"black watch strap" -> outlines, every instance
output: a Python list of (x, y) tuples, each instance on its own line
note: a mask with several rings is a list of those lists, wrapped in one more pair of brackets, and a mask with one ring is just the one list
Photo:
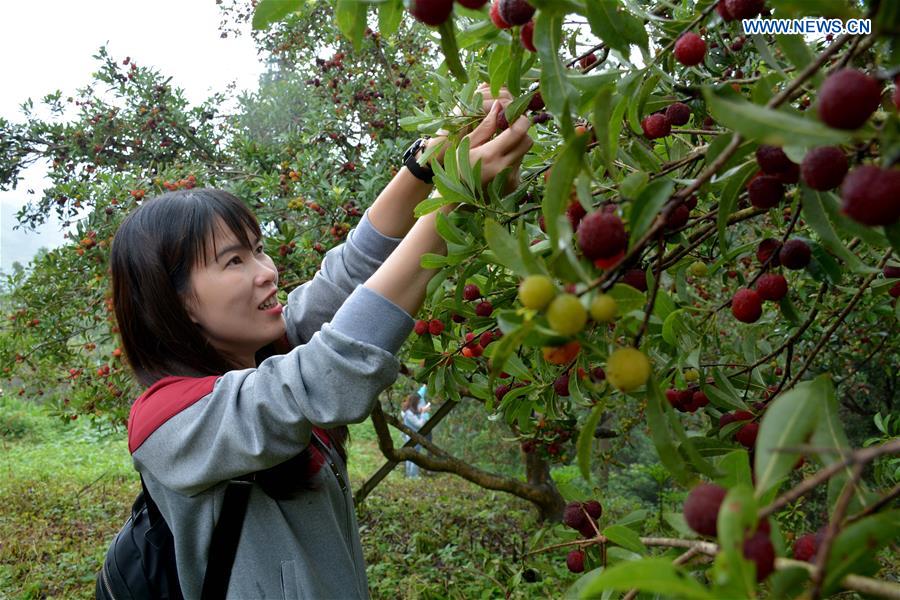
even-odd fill
[(434, 172), (429, 166), (424, 166), (420, 165), (417, 159), (420, 150), (424, 148), (427, 141), (425, 138), (419, 138), (408, 148), (404, 154), (403, 159), (404, 165), (415, 177), (428, 184), (432, 184)]

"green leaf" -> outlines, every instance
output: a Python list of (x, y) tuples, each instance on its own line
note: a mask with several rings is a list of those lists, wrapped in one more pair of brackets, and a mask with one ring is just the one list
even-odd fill
[(449, 70), (458, 80), (464, 83), (468, 81), (468, 76), (460, 60), (455, 31), (454, 19), (450, 18), (437, 27), (441, 38), (441, 47)]
[(505, 84), (508, 76), (510, 56), (510, 46), (505, 44), (498, 44), (493, 47), (488, 64), (488, 71), (491, 88), (492, 96), (496, 98)]
[(745, 485), (738, 485), (729, 490), (719, 510), (717, 521), (717, 529), (721, 552), (714, 568), (716, 583), (731, 593), (737, 592), (740, 597), (751, 598), (755, 596), (756, 580), (753, 572), (755, 567), (743, 557), (743, 543), (746, 531), (755, 527), (757, 520), (757, 504), (753, 496), (752, 488)]
[(452, 203), (454, 200), (439, 196), (427, 198), (415, 206), (414, 215), (416, 218), (429, 214), (445, 205)]
[(715, 481), (721, 486), (729, 489), (737, 485), (752, 486), (752, 477), (749, 458), (746, 450), (741, 449), (732, 451), (727, 454), (718, 462), (717, 466), (721, 474)]
[(360, 43), (363, 38), (366, 25), (368, 5), (354, 0), (338, 0), (335, 9), (335, 15), (338, 25), (342, 32), (351, 42), (356, 50)]
[(677, 309), (668, 314), (663, 322), (662, 335), (663, 339), (669, 344), (677, 348), (683, 352), (689, 352), (696, 344), (694, 337), (694, 326), (688, 312), (683, 309)]
[(593, 448), (594, 432), (602, 417), (606, 403), (600, 400), (593, 408), (580, 431), (576, 446), (577, 452), (577, 462), (583, 478), (590, 483), (591, 480), (591, 474), (590, 470), (591, 456)]
[(662, 558), (648, 558), (635, 561), (623, 562), (608, 568), (587, 584), (580, 594), (581, 599), (597, 598), (604, 590), (629, 590), (635, 587), (646, 592), (662, 594), (672, 597), (701, 600), (711, 600), (715, 598), (702, 585), (672, 563), (670, 559)]
[(379, 33), (386, 39), (390, 39), (396, 32), (402, 20), (403, 14), (403, 5), (401, 0), (387, 0), (378, 5)]
[(254, 30), (266, 29), (272, 24), (283, 19), (287, 15), (299, 9), (302, 4), (302, 0), (261, 0), (255, 9), (252, 21), (252, 26)]
[[(802, 71), (814, 58), (813, 53), (804, 41), (804, 36), (800, 35), (776, 35), (775, 38), (785, 57), (797, 68), (797, 72)], [(813, 80), (816, 84), (821, 83), (822, 78), (821, 74), (817, 73), (813, 75)]]
[(694, 478), (687, 470), (684, 462), (677, 450), (665, 415), (667, 409), (671, 411), (671, 406), (661, 392), (658, 384), (652, 375), (647, 384), (647, 423), (661, 463), (668, 469), (673, 478), (679, 483), (686, 486)]
[(521, 277), (526, 277), (529, 273), (518, 252), (518, 246), (515, 239), (510, 234), (507, 230), (492, 219), (486, 218), (484, 224), (484, 236), (489, 247), (499, 262)]
[(853, 237), (858, 237), (867, 244), (879, 248), (884, 248), (888, 247), (889, 243), (886, 237), (875, 228), (863, 225), (841, 213), (838, 199), (833, 192), (822, 192), (817, 195), (823, 208), (831, 221), (837, 229)]
[(894, 253), (900, 256), (900, 221), (892, 225), (883, 227), (885, 234), (893, 249)]
[(846, 132), (832, 129), (810, 118), (795, 116), (783, 110), (776, 110), (753, 104), (742, 99), (729, 88), (715, 88), (704, 86), (703, 93), (710, 111), (718, 123), (742, 134), (747, 138), (771, 145), (781, 146), (789, 144), (815, 146), (847, 144), (851, 136)]
[(621, 34), (623, 27), (621, 15), (624, 9), (618, 0), (606, 0), (608, 1), (586, 2), (587, 16), (593, 33), (611, 48), (618, 50), (627, 56), (629, 49), (629, 44)]
[(823, 245), (831, 252), (845, 261), (852, 271), (858, 272), (866, 269), (863, 263), (847, 249), (838, 237), (827, 217), (822, 204), (821, 193), (802, 185), (803, 193), (802, 212), (804, 218), (818, 235)]
[(646, 78), (642, 83), (640, 90), (636, 97), (632, 98), (629, 104), (628, 111), (628, 120), (632, 130), (636, 133), (641, 134), (643, 130), (640, 124), (645, 104), (649, 95), (656, 87), (661, 77), (660, 75), (656, 73)]
[[(527, 321), (519, 327), (511, 331), (505, 332), (499, 341), (495, 342), (492, 346), (496, 345), (491, 358), (491, 372), (494, 377), (504, 371), (504, 367), (510, 357), (521, 345), (534, 326), (534, 321)], [(493, 402), (494, 396), (492, 393), (488, 399), (487, 407), (489, 411), (493, 411)], [(509, 392), (510, 395), (517, 391), (521, 391), (525, 388), (519, 388)], [(508, 399), (504, 396), (504, 402)]]
[(823, 591), (823, 596), (827, 596), (839, 590), (841, 580), (850, 573), (865, 576), (874, 574), (880, 569), (876, 556), (879, 548), (898, 539), (900, 535), (900, 510), (895, 509), (867, 517), (845, 528), (836, 538), (829, 554)]
[(759, 34), (753, 34), (750, 37), (753, 42), (763, 61), (767, 63), (770, 67), (774, 69), (784, 76), (785, 74), (780, 64), (771, 52), (770, 45), (763, 35)]
[(465, 233), (450, 222), (449, 218), (442, 212), (439, 212), (436, 216), (436, 223), (435, 227), (440, 236), (448, 242), (462, 246), (470, 244)]
[(778, 451), (782, 448), (804, 444), (808, 441), (820, 421), (822, 398), (831, 384), (824, 375), (810, 382), (801, 382), (791, 390), (778, 396), (767, 408), (761, 421), (756, 446), (755, 465), (757, 498), (766, 493), (791, 471), (799, 458), (797, 453)]
[(615, 544), (639, 554), (647, 554), (647, 549), (641, 541), (637, 532), (630, 528), (620, 525), (610, 525), (600, 532)]
[(551, 247), (555, 249), (559, 247), (559, 235), (557, 219), (562, 214), (571, 192), (574, 179), (581, 170), (588, 136), (574, 136), (566, 142), (552, 170), (542, 201), (542, 210), (548, 235), (550, 239)]
[(634, 311), (643, 309), (646, 299), (643, 293), (630, 286), (625, 284), (618, 283), (606, 292), (615, 299), (618, 306), (618, 311), (620, 315), (626, 315)]
[(629, 220), (630, 232), (629, 247), (633, 246), (638, 239), (649, 229), (662, 207), (670, 197), (675, 184), (674, 180), (664, 177), (655, 180), (645, 187), (632, 204)]
[(719, 206), (717, 216), (717, 226), (720, 248), (723, 253), (728, 251), (728, 241), (726, 233), (728, 225), (728, 221), (736, 206), (741, 192), (743, 190), (748, 179), (756, 173), (758, 167), (757, 162), (753, 161), (745, 164), (735, 173), (729, 178), (721, 195), (719, 201)]
[(638, 171), (628, 174), (619, 184), (619, 190), (623, 197), (630, 199), (635, 199), (645, 187), (649, 180), (649, 175), (643, 171)]
[[(548, 13), (543, 11), (538, 13), (535, 21), (534, 40), (541, 63), (541, 92), (546, 105), (550, 111), (557, 115), (563, 115), (565, 104), (574, 105), (577, 101), (577, 93), (567, 76), (567, 70), (558, 56), (557, 51), (562, 41), (562, 27), (564, 15)], [(516, 46), (520, 45), (514, 42)]]
[(614, 86), (610, 84), (601, 88), (595, 93), (592, 120), (596, 137), (598, 143), (596, 148), (605, 167), (609, 170), (615, 157), (618, 141), (616, 136), (615, 147), (603, 142), (610, 139), (610, 134), (613, 127), (610, 121), (611, 115), (614, 109), (613, 102)]
[(460, 142), (457, 151), (457, 164), (461, 180), (465, 183), (471, 193), (477, 194), (481, 187), (480, 182), (476, 182), (474, 175), (472, 166), (469, 158), (470, 138), (464, 137)]

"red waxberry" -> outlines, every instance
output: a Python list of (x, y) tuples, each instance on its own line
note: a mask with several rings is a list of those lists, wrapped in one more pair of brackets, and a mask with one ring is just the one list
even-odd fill
[(772, 238), (767, 238), (761, 241), (756, 252), (757, 259), (761, 265), (765, 264), (772, 256), (771, 266), (779, 266), (780, 262), (778, 257), (778, 253), (781, 247), (781, 242)]
[(900, 297), (900, 282), (896, 282), (889, 290), (889, 295), (894, 298), (896, 298)]
[(843, 151), (836, 147), (831, 146), (812, 149), (806, 155), (801, 164), (801, 173), (804, 183), (813, 189), (821, 191), (831, 190), (839, 186), (848, 171), (848, 161)]
[(525, 0), (499, 0), (499, 13), (503, 20), (513, 26), (526, 24), (533, 16), (536, 9)]
[(709, 404), (709, 400), (706, 394), (702, 391), (697, 391), (693, 392), (691, 404), (693, 408), (690, 412), (693, 412), (700, 408), (707, 406)]
[(753, 179), (748, 187), (748, 194), (752, 206), (759, 208), (768, 209), (778, 205), (784, 197), (784, 186), (778, 178), (770, 175), (762, 175)]
[(677, 206), (670, 212), (666, 221), (666, 228), (670, 230), (674, 230), (684, 226), (688, 221), (690, 214), (690, 209), (683, 203)]
[(892, 97), (893, 103), (896, 109), (900, 111), (900, 74), (894, 78), (894, 86), (895, 84), (894, 91)]
[(531, 52), (537, 52), (533, 42), (534, 25), (534, 21), (530, 20), (524, 25), (520, 31), (520, 41), (523, 47)]
[(764, 580), (774, 571), (775, 555), (775, 551), (768, 532), (762, 531), (758, 531), (746, 540), (743, 545), (743, 556), (756, 564), (756, 578), (759, 583)]
[(762, 315), (762, 299), (756, 291), (746, 288), (742, 288), (736, 292), (732, 299), (731, 310), (735, 318), (744, 323), (752, 323), (757, 321)]
[(438, 319), (432, 319), (429, 323), (429, 333), (436, 336), (441, 335), (445, 327), (442, 321)]
[(478, 9), (484, 6), (489, 0), (457, 0), (458, 3), (465, 7), (472, 9)]
[(700, 483), (692, 489), (684, 503), (683, 511), (686, 522), (693, 530), (700, 534), (713, 537), (717, 536), (717, 514), (727, 492), (725, 488), (714, 484)]
[(541, 94), (539, 90), (534, 95), (528, 105), (528, 109), (532, 111), (539, 111), (546, 107)]
[(676, 43), (674, 47), (674, 52), (676, 60), (680, 63), (686, 66), (691, 66), (696, 65), (702, 62), (706, 53), (706, 44), (700, 36), (692, 32), (688, 32), (681, 36)]
[(602, 367), (594, 367), (591, 371), (591, 377), (593, 380), (598, 382), (606, 379), (606, 374)]
[(416, 334), (421, 336), (427, 334), (429, 330), (429, 322), (422, 320), (417, 320), (414, 326), (414, 330)]
[(779, 274), (766, 274), (759, 278), (756, 285), (756, 290), (760, 297), (769, 301), (779, 301), (787, 295), (788, 289), (787, 282), (784, 276)]
[(479, 338), (479, 345), (485, 348), (491, 343), (495, 340), (495, 336), (492, 331), (488, 330), (488, 331), (483, 332)]
[(629, 285), (642, 292), (646, 292), (648, 289), (646, 274), (642, 269), (630, 269), (623, 274), (622, 279), (622, 283)]
[(580, 59), (579, 64), (582, 69), (586, 69), (598, 61), (597, 56), (592, 52), (585, 56)]
[(579, 246), (586, 257), (591, 260), (599, 258), (607, 258), (617, 254), (625, 249), (627, 242), (627, 237), (623, 222), (617, 215), (606, 213), (602, 211), (596, 211), (584, 217), (577, 230), (577, 238)]
[(641, 122), (641, 126), (645, 136), (649, 139), (655, 139), (665, 137), (671, 133), (671, 124), (663, 113), (655, 113), (644, 118)]
[(573, 231), (577, 231), (582, 219), (586, 216), (587, 212), (578, 200), (574, 200), (567, 206), (566, 215), (572, 227)]
[(752, 420), (754, 416), (751, 412), (743, 410), (739, 410), (731, 413), (725, 413), (720, 416), (719, 423), (720, 429), (731, 422), (735, 422)]
[(759, 15), (764, 8), (764, 0), (725, 0), (726, 9), (733, 19), (750, 19)]
[(735, 437), (737, 442), (749, 449), (754, 447), (757, 437), (759, 429), (759, 424), (754, 422), (749, 422), (736, 432)]
[(411, 0), (409, 10), (413, 17), (421, 22), (431, 26), (438, 26), (444, 23), (449, 17), (452, 11), (453, 5), (453, 0)]
[(492, 303), (488, 301), (484, 301), (475, 306), (475, 314), (480, 317), (489, 317), (493, 311)]
[(815, 533), (807, 533), (797, 538), (793, 545), (793, 555), (796, 560), (811, 562), (815, 558), (818, 548), (818, 541)]
[(553, 118), (551, 114), (546, 112), (541, 112), (533, 114), (532, 119), (532, 123), (537, 124), (544, 123), (549, 121)]
[(723, 20), (727, 22), (735, 19), (728, 11), (726, 0), (718, 0), (716, 7), (717, 12)]
[(498, 402), (502, 400), (505, 395), (510, 391), (510, 386), (504, 384), (500, 384), (494, 391), (494, 395)]
[(782, 247), (779, 253), (779, 258), (780, 262), (785, 268), (793, 270), (799, 270), (804, 268), (809, 264), (811, 257), (811, 251), (809, 246), (805, 241), (798, 239), (790, 239)]
[(900, 266), (895, 266), (889, 265), (884, 267), (883, 272), (884, 277), (890, 279), (900, 278)]
[(569, 527), (578, 530), (582, 528), (588, 518), (585, 512), (582, 508), (582, 503), (577, 501), (572, 501), (567, 504), (564, 510), (563, 519), (563, 523)]
[(842, 203), (842, 212), (858, 222), (872, 226), (893, 224), (900, 219), (900, 169), (884, 169), (871, 165), (863, 165), (850, 172), (845, 178), (841, 189)]
[(497, 115), (496, 122), (497, 130), (501, 131), (505, 131), (509, 126), (508, 119), (506, 115), (505, 110), (500, 110)]
[(476, 300), (481, 297), (481, 293), (479, 287), (474, 284), (467, 284), (464, 288), (463, 295), (464, 299), (468, 301)]
[(861, 72), (850, 68), (844, 68), (830, 75), (820, 87), (818, 99), (818, 115), (825, 124), (838, 129), (851, 130), (861, 127), (879, 106), (881, 93), (880, 86), (876, 80)]
[(556, 394), (562, 397), (566, 397), (570, 395), (569, 388), (569, 374), (563, 374), (556, 378), (553, 384), (553, 387)]
[(679, 391), (673, 388), (668, 388), (665, 393), (667, 399), (673, 408), (680, 409), (680, 395)]
[(770, 175), (775, 175), (789, 169), (794, 163), (791, 161), (780, 147), (764, 145), (760, 145), (757, 149), (755, 154), (758, 165), (763, 172)]
[(499, 9), (500, 0), (493, 0), (492, 4), (490, 8), (489, 15), (492, 21), (497, 28), (502, 29), (508, 29), (513, 26), (504, 20), (500, 14)]
[(775, 174), (774, 176), (778, 178), (783, 184), (796, 184), (800, 178), (800, 166), (792, 162), (791, 165), (784, 171)]
[(680, 102), (676, 102), (666, 107), (665, 116), (672, 125), (684, 125), (689, 121), (691, 114), (691, 110), (689, 106)]
[(600, 502), (596, 500), (591, 500), (584, 503), (584, 508), (587, 512), (590, 517), (596, 521), (601, 518), (602, 512), (602, 506)]
[(585, 555), (583, 551), (575, 549), (569, 552), (566, 561), (567, 568), (574, 573), (580, 573), (584, 571), (584, 565)]

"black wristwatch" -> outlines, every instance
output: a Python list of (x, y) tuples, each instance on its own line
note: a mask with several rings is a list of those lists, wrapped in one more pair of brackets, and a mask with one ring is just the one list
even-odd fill
[(417, 159), (420, 150), (424, 149), (427, 142), (427, 138), (419, 138), (407, 149), (403, 156), (403, 162), (412, 175), (424, 182), (432, 185), (434, 172), (429, 166), (424, 166), (420, 165)]

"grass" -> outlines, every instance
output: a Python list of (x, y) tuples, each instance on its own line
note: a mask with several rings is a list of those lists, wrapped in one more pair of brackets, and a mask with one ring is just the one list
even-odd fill
[[(123, 432), (105, 433), (83, 420), (66, 423), (49, 416), (41, 407), (0, 396), (0, 599), (92, 598), (95, 576), (110, 541), (127, 517), (140, 485), (132, 466)], [(406, 480), (400, 464), (359, 507), (358, 514), (373, 598), (494, 598), (557, 597), (576, 578), (565, 571), (564, 555), (530, 562), (526, 565), (540, 573), (537, 583), (520, 583), (523, 550), (537, 529), (529, 504), (506, 495), (489, 492), (450, 475), (424, 476), (417, 480)], [(349, 471), (355, 488), (384, 463), (370, 422), (352, 427)]]

